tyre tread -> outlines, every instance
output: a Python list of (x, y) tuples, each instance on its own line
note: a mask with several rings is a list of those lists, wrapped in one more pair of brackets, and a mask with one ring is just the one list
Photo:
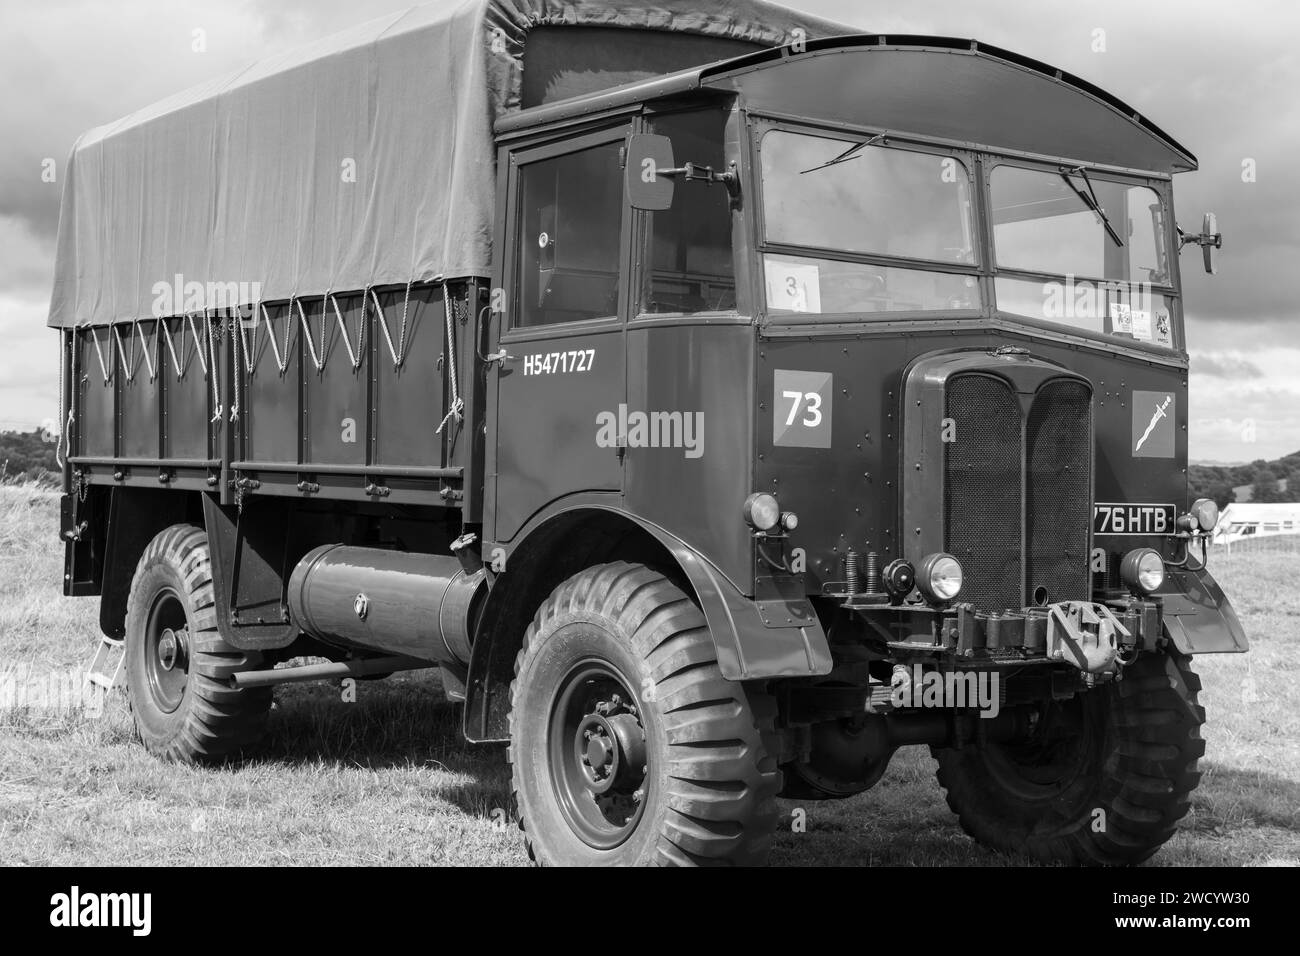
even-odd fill
[(552, 621), (564, 613), (595, 613), (620, 623), (656, 685), (656, 701), (672, 703), (659, 710), (669, 743), (665, 823), (655, 842), (654, 862), (660, 865), (753, 865), (767, 860), (777, 816), (776, 797), (781, 788), (781, 772), (769, 755), (775, 752), (775, 702), (758, 688), (723, 679), (713, 642), (699, 607), (661, 573), (642, 565), (616, 562), (585, 569), (564, 583), (544, 601), (526, 632), (514, 664), (510, 718), (512, 789), (529, 857), (535, 864), (544, 864), (529, 832), (519, 795), (518, 746), (522, 719), (520, 675)]

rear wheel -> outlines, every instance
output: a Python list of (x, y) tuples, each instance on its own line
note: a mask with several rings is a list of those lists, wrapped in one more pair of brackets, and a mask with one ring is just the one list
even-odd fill
[(1149, 858), (1175, 833), (1177, 822), (1189, 811), (1191, 793), (1199, 783), (1198, 760), (1205, 752), (1199, 730), (1206, 716), (1196, 700), (1201, 682), (1184, 655), (1147, 654), (1125, 669), (1122, 680), (1044, 707), (1029, 738), (1013, 743), (991, 743), (959, 749), (931, 748), (939, 763), (938, 778), (964, 830), (980, 843), (1001, 851), (1031, 856), (1042, 862), (1102, 865), (1134, 864)]
[(137, 733), (148, 751), (164, 759), (186, 762), (215, 761), (255, 742), (263, 733), (272, 699), (271, 688), (236, 690), (227, 683), (233, 674), (257, 665), (258, 656), (231, 647), (219, 637), (206, 533), (191, 525), (177, 525), (163, 531), (148, 545), (136, 569), (128, 599), (125, 627), (125, 668), (129, 701)]
[(771, 751), (775, 703), (760, 690), (723, 679), (701, 610), (660, 573), (640, 565), (615, 563), (584, 570), (557, 588), (537, 613), (517, 658), (512, 693), (510, 756), (516, 800), (531, 859), (546, 865), (638, 865), (758, 864), (766, 860), (777, 816), (775, 800), (782, 779)]

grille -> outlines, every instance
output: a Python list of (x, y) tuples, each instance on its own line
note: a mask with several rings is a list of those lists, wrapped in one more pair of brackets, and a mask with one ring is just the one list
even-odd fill
[(1089, 598), (1089, 535), (1092, 439), (1090, 389), (1077, 381), (1059, 380), (1046, 383), (1037, 393), (1026, 427), (1027, 500), (1026, 505), (1026, 593), (1031, 602), (1038, 588), (1043, 588), (1049, 601), (1082, 600)]
[(1042, 587), (1048, 601), (1085, 600), (1090, 595), (1089, 566), (1092, 449), (1091, 392), (1086, 384), (1070, 379), (1050, 380), (1038, 390), (1026, 419), (1018, 396), (1001, 378), (969, 372), (948, 380), (944, 412), (956, 425), (955, 441), (945, 444), (944, 501), (945, 549), (961, 561), (966, 577), (960, 599), (986, 611), (1021, 607), (1034, 603), (1034, 594)]
[(987, 610), (1024, 606), (1021, 598), (1023, 575), (1021, 551), (1022, 465), (1021, 445), (1022, 417), (1016, 396), (1002, 380), (974, 373), (951, 378), (946, 389), (946, 415), (955, 425), (955, 441), (946, 444), (944, 510), (945, 550), (957, 557), (965, 571), (961, 598)]

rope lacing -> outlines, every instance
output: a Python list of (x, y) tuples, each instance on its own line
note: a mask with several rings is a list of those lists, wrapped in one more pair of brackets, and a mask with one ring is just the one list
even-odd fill
[(449, 378), (452, 400), (449, 410), (434, 434), (441, 434), (448, 422), (454, 418), (458, 425), (463, 421), (464, 403), (459, 393), (458, 382), (458, 363), (456, 359), (456, 349), (453, 316), (449, 293), (448, 283), (444, 279), (442, 283), (449, 365)]

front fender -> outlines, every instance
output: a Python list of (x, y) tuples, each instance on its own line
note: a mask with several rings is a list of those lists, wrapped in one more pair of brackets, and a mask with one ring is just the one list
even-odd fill
[[(465, 682), (464, 726), (466, 738), (475, 743), (500, 742), (508, 738), (509, 685), (513, 678), (513, 665), (525, 631), (544, 595), (567, 576), (595, 562), (620, 559), (620, 543), (635, 526), (676, 563), (704, 613), (723, 677), (736, 681), (829, 674), (832, 664), (828, 639), (798, 578), (763, 579), (757, 600), (744, 595), (715, 565), (671, 532), (620, 508), (612, 496), (589, 492), (554, 505), (533, 517), (512, 542), (484, 542), (484, 556), (504, 569), (491, 590), (474, 642)], [(575, 548), (575, 535), (583, 536), (582, 522), (596, 515), (612, 520), (603, 533), (605, 547), (590, 534), (587, 548)]]
[(808, 599), (799, 587), (797, 594), (788, 588), (783, 595), (773, 589), (770, 595), (752, 599), (742, 594), (720, 571), (686, 543), (659, 526), (629, 515), (670, 552), (692, 585), (713, 637), (722, 674), (729, 680), (741, 680), (824, 675), (833, 668), (827, 637)]
[(1183, 654), (1228, 653), (1242, 653), (1249, 650), (1249, 643), (1244, 630), (1229, 600), (1217, 582), (1204, 566), (1171, 569), (1160, 594), (1163, 605), (1163, 628), (1166, 636)]

